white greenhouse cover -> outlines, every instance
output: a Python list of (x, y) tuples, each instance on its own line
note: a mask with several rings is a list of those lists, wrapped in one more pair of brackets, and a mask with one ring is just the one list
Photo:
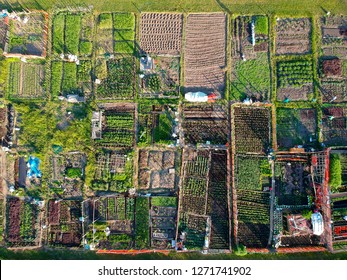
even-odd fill
[(187, 101), (194, 102), (207, 102), (208, 100), (208, 95), (202, 92), (189, 92), (185, 94), (185, 98)]
[(313, 234), (318, 235), (318, 236), (322, 234), (324, 230), (323, 219), (321, 213), (313, 213), (311, 217), (312, 224), (313, 228)]

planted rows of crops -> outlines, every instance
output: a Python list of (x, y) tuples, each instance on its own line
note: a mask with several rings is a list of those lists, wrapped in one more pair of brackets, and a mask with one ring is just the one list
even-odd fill
[(37, 233), (36, 228), (38, 215), (38, 211), (35, 205), (23, 201), (18, 198), (10, 197), (7, 201), (7, 214), (6, 241), (12, 246), (26, 246), (35, 245)]
[(299, 88), (305, 84), (313, 82), (313, 68), (312, 61), (304, 60), (297, 61), (281, 61), (277, 63), (277, 67), (278, 87), (299, 87)]
[(262, 191), (262, 182), (266, 179), (271, 177), (271, 171), (269, 163), (265, 157), (247, 156), (237, 156), (236, 161), (236, 182), (237, 204), (238, 236), (239, 242), (248, 247), (266, 247), (270, 231), (269, 225), (270, 221), (270, 193)]
[(54, 17), (53, 22), (53, 52), (57, 54), (65, 53), (66, 54), (80, 55), (87, 56), (91, 55), (92, 49), (92, 34), (93, 24), (94, 20), (92, 15), (88, 14), (69, 14), (59, 13)]
[(44, 64), (36, 63), (25, 63), (18, 61), (14, 61), (9, 63), (8, 87), (7, 91), (10, 98), (29, 99), (34, 99), (41, 98), (45, 95), (44, 85), (45, 73), (44, 68)]

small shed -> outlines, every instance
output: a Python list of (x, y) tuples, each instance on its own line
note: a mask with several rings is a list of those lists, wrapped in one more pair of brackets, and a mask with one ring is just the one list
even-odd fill
[(322, 217), (321, 213), (317, 212), (312, 214), (311, 219), (313, 230), (313, 234), (318, 236), (322, 234), (324, 231), (323, 217)]

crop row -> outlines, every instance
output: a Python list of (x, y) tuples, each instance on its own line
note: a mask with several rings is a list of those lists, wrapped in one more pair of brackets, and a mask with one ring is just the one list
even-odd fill
[(278, 77), (278, 87), (300, 87), (304, 84), (308, 83), (312, 83), (313, 79), (313, 67), (311, 61), (285, 61), (277, 63)]

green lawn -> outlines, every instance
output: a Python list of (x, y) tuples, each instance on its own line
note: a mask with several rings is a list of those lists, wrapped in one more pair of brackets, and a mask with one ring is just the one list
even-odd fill
[(59, 7), (63, 7), (76, 5), (83, 6), (93, 5), (95, 10), (104, 11), (126, 11), (130, 12), (151, 11), (169, 11), (192, 12), (202, 12), (219, 11), (224, 10), (228, 12), (244, 14), (254, 13), (259, 14), (269, 13), (284, 14), (312, 14), (323, 13), (322, 8), (336, 14), (347, 13), (347, 6), (345, 1), (337, 0), (332, 0), (328, 1), (322, 0), (294, 0), (290, 1), (284, 0), (271, 1), (265, 0), (240, 0), (236, 1), (230, 0), (189, 0), (180, 1), (162, 0), (158, 1), (136, 0), (131, 1), (127, 0), (102, 1), (86, 0), (76, 0), (65, 2), (58, 0), (38, 0), (34, 1), (28, 0), (23, 0), (19, 2), (16, 0), (8, 0), (6, 5), (0, 3), (0, 8), (7, 7), (21, 9), (19, 8), (42, 9), (47, 10), (55, 6)]

